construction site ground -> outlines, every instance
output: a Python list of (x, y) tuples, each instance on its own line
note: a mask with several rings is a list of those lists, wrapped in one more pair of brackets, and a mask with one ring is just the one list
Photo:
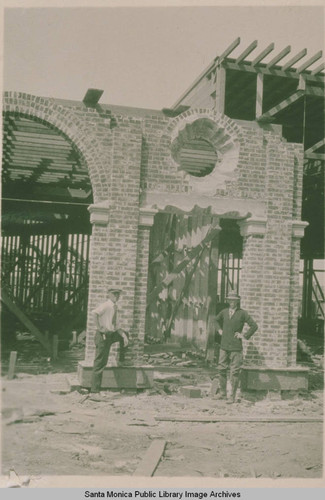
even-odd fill
[[(271, 394), (248, 392), (241, 394), (241, 402), (232, 405), (211, 398), (209, 394), (214, 368), (208, 369), (196, 362), (178, 361), (182, 364), (177, 370), (172, 361), (168, 369), (168, 361), (175, 360), (175, 354), (157, 355), (153, 389), (138, 391), (108, 391), (97, 401), (88, 396), (84, 389), (69, 391), (67, 378), (75, 377), (76, 359), (82, 357), (82, 349), (77, 347), (54, 364), (43, 357), (29, 364), (29, 374), (18, 369), (14, 379), (7, 380), (4, 365), (2, 381), (2, 482), (12, 470), (20, 477), (27, 477), (26, 485), (37, 486), (43, 476), (81, 475), (98, 476), (132, 476), (154, 440), (166, 440), (166, 446), (154, 476), (184, 477), (287, 478), (318, 478), (322, 476), (323, 465), (323, 366), (310, 365), (310, 391)], [(182, 386), (192, 386), (201, 388), (202, 398), (190, 398), (181, 393)], [(253, 417), (258, 418), (290, 417), (298, 421), (286, 422), (246, 421)], [(238, 417), (239, 422), (209, 422), (215, 418)], [(316, 421), (299, 421), (302, 417)], [(181, 421), (184, 417), (192, 421)], [(170, 420), (158, 420), (165, 417)]]

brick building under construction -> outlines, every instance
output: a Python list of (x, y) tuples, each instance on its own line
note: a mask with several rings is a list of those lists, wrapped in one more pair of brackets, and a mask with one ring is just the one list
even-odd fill
[[(209, 355), (215, 315), (224, 305), (226, 294), (233, 289), (242, 295), (242, 306), (250, 312), (260, 326), (258, 332), (246, 345), (246, 384), (256, 388), (306, 388), (307, 371), (296, 364), (298, 317), (319, 333), (324, 316), (324, 296), (313, 269), (313, 259), (323, 259), (324, 89), (324, 64), (308, 69), (322, 57), (321, 51), (308, 59), (305, 50), (291, 57), (288, 46), (265, 64), (262, 60), (273, 51), (273, 43), (260, 53), (255, 41), (234, 59), (230, 56), (240, 42), (238, 38), (222, 55), (218, 56), (173, 106), (160, 111), (99, 104), (102, 91), (89, 89), (82, 103), (6, 91), (3, 100), (4, 127), (2, 213), (3, 303), (39, 340), (49, 352), (52, 346), (44, 332), (48, 330), (64, 339), (75, 330), (87, 329), (86, 356), (79, 368), (80, 381), (87, 386), (94, 353), (94, 319), (86, 313), (106, 299), (107, 287), (122, 287), (121, 314), (123, 327), (130, 332), (132, 341), (127, 356), (128, 368), (107, 369), (121, 385), (143, 387), (150, 382), (150, 369), (142, 370), (145, 335), (158, 341), (206, 349)], [(299, 283), (299, 268), (304, 259), (304, 286), (302, 295)]]

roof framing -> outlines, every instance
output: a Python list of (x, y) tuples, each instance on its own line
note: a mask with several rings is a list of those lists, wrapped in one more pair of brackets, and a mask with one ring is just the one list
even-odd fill
[(236, 38), (226, 49), (220, 56), (215, 58), (175, 103), (171, 108), (174, 109), (181, 105), (187, 96), (201, 81), (205, 77), (209, 78), (212, 72), (216, 71), (218, 67), (222, 66), (228, 69), (279, 76), (289, 78), (299, 79), (301, 73), (305, 74), (307, 82), (323, 82), (324, 76), (322, 72), (324, 68), (323, 64), (314, 70), (306, 71), (312, 64), (322, 57), (322, 51), (318, 52), (302, 64), (298, 69), (292, 67), (298, 62), (302, 60), (307, 54), (307, 49), (304, 49), (295, 55), (281, 67), (277, 65), (282, 59), (290, 53), (291, 48), (288, 46), (275, 55), (271, 61), (266, 64), (262, 63), (263, 59), (274, 50), (273, 42), (260, 53), (251, 62), (246, 59), (257, 47), (257, 41), (254, 41), (247, 47), (234, 59), (230, 59), (229, 56), (240, 44), (240, 38)]

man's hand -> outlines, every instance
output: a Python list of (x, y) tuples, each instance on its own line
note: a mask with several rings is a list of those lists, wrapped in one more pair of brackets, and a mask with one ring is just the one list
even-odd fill
[(245, 338), (243, 333), (237, 332), (236, 331), (235, 336), (238, 340), (239, 339), (243, 340)]
[(218, 331), (219, 335), (222, 335), (223, 333), (222, 329), (219, 329)]
[(119, 335), (123, 338), (124, 347), (128, 347), (127, 346), (129, 342), (128, 338), (126, 334), (123, 330), (118, 330)]

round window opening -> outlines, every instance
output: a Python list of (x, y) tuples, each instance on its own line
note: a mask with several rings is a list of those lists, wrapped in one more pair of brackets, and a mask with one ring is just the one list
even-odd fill
[(212, 145), (204, 139), (198, 139), (185, 143), (182, 147), (180, 153), (180, 168), (189, 174), (196, 177), (204, 177), (210, 174), (215, 167), (218, 157)]

